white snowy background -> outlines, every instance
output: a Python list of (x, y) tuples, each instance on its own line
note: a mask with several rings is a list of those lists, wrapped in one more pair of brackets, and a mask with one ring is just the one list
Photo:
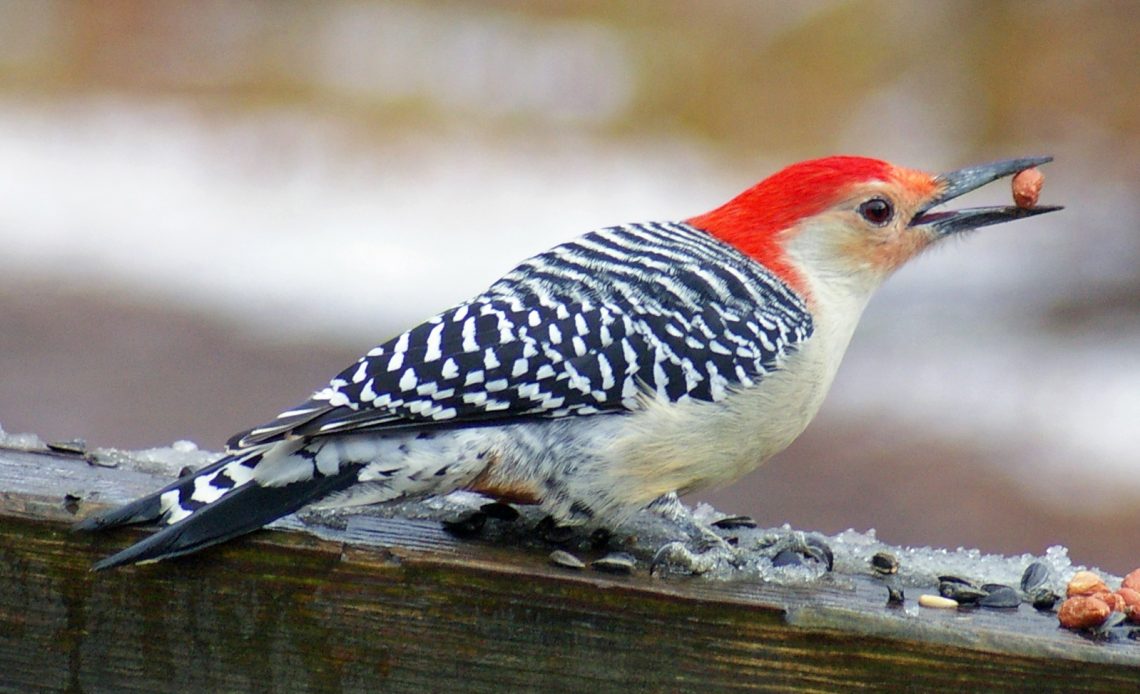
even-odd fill
[[(1010, 156), (1051, 154), (1042, 201), (1067, 206), (1064, 212), (980, 232), (921, 258), (892, 279), (869, 308), (824, 411), (802, 442), (731, 490), (706, 497), (728, 510), (830, 530), (875, 525), (886, 539), (1039, 552), (1054, 541), (1075, 547), (1078, 559), (1125, 571), (1140, 500), (1140, 90), (1137, 52), (1100, 47), (1140, 29), (1137, 20), (1054, 3), (1020, 15), (1016, 4), (886, 6), (868, 2), (770, 3), (665, 3), (653, 14), (634, 4), (491, 4), (210, 2), (180, 5), (0, 2), (0, 427), (60, 439), (82, 436), (99, 445), (150, 446), (185, 437), (217, 449), (227, 435), (293, 404), (373, 344), (479, 289), (525, 256), (597, 226), (628, 221), (683, 218), (712, 208), (787, 162), (832, 153), (858, 153), (937, 171)], [(1008, 186), (997, 184), (960, 204), (1008, 201)], [(195, 372), (219, 374), (226, 387), (194, 389)], [(131, 331), (112, 329), (126, 310)]]

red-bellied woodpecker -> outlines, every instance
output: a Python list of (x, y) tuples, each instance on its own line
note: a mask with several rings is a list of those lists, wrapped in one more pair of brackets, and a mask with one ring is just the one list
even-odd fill
[(789, 166), (709, 213), (681, 222), (631, 224), (594, 231), (523, 262), (485, 291), (373, 349), (304, 403), (233, 439), (223, 459), (142, 499), (82, 521), (85, 530), (153, 520), (165, 524), (158, 533), (96, 564), (97, 568), (183, 555), (246, 533), (315, 501), (359, 505), (468, 489), (507, 502), (539, 504), (560, 523), (612, 525), (660, 497), (733, 481), (791, 444), (818, 411), (870, 295), (891, 272), (932, 244), (958, 232), (1060, 209), (999, 207), (933, 212), (934, 207), (996, 179), (1051, 160), (1047, 157), (1004, 161), (936, 176), (864, 157), (829, 157)]

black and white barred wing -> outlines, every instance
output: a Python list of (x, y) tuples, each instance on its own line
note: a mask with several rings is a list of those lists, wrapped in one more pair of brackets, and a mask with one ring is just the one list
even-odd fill
[(234, 439), (239, 447), (287, 437), (308, 437), (363, 430), (470, 424), (526, 415), (566, 414), (584, 405), (566, 385), (565, 365), (566, 359), (598, 349), (602, 335), (570, 336), (576, 325), (595, 318), (594, 311), (578, 306), (561, 306), (557, 309), (525, 308), (511, 302), (482, 298), (460, 305), (374, 349), (336, 377), (310, 401), (282, 415), (277, 420)]
[(690, 399), (715, 402), (735, 387), (757, 383), (811, 333), (810, 316), (796, 296), (756, 264), (683, 224), (612, 228), (593, 233), (524, 262), (483, 295), (439, 315), (369, 352), (308, 402), (230, 441), (235, 448), (288, 438), (321, 436), (352, 431), (480, 424), (524, 417), (557, 417), (635, 410), (641, 392), (672, 402)]
[(809, 336), (813, 326), (802, 300), (758, 264), (685, 224), (627, 226), (598, 231), (526, 261), (480, 296), (445, 312), (369, 352), (305, 404), (231, 441), (231, 455), (148, 496), (87, 519), (78, 527), (92, 529), (157, 520), (167, 523), (165, 529), (95, 565), (100, 568), (185, 554), (250, 531), (322, 497), (369, 484), (380, 500), (435, 490), (416, 470), (406, 470), (401, 437), (337, 437), (341, 433), (420, 427), (442, 428), (593, 414), (623, 413), (641, 407), (646, 396), (668, 402), (721, 400), (733, 389), (758, 383)]

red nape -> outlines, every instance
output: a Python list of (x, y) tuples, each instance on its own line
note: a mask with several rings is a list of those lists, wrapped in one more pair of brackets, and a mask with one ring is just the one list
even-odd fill
[(767, 267), (802, 296), (807, 296), (803, 279), (786, 258), (778, 241), (779, 233), (794, 226), (799, 220), (817, 214), (835, 202), (852, 185), (873, 180), (885, 181), (890, 178), (893, 167), (885, 161), (855, 156), (833, 156), (794, 164), (772, 175), (718, 208), (686, 221), (691, 224), (730, 244)]

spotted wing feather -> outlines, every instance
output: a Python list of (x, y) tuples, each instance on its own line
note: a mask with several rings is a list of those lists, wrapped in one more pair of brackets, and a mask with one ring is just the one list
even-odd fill
[(526, 261), (483, 294), (429, 320), (370, 351), (307, 402), (266, 425), (234, 437), (230, 445), (242, 447), (281, 439), (390, 428), (469, 425), (522, 417), (552, 417), (628, 411), (637, 407), (638, 393), (646, 391), (671, 402), (686, 400), (717, 401), (733, 388), (757, 383), (811, 333), (811, 317), (799, 298), (758, 264), (690, 226), (671, 224), (616, 227), (595, 232)]

